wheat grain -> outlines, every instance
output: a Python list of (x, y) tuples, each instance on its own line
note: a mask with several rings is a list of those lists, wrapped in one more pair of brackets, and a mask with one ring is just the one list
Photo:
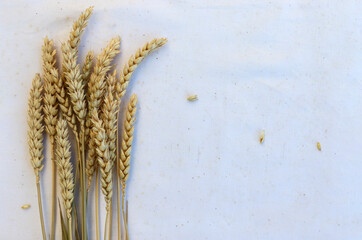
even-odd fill
[(265, 130), (262, 130), (259, 134), (259, 141), (261, 145), (264, 141), (265, 137)]
[(134, 56), (131, 56), (127, 64), (124, 66), (123, 71), (120, 76), (120, 79), (118, 83), (117, 81), (117, 88), (116, 86), (117, 94), (117, 98), (118, 102), (125, 94), (127, 86), (128, 87), (130, 79), (132, 75), (137, 67), (143, 60), (143, 59), (155, 50), (167, 43), (167, 39), (165, 38), (161, 38), (159, 39), (154, 39), (150, 42), (146, 43), (142, 48), (138, 49), (138, 50)]
[(28, 134), (28, 142), (31, 160), (32, 165), (38, 182), (39, 180), (39, 174), (44, 166), (42, 162), (44, 158), (43, 153), (43, 132), (44, 128), (43, 124), (42, 101), (43, 88), (40, 75), (36, 74), (33, 80), (28, 103), (28, 123), (29, 127)]
[(102, 121), (99, 119), (98, 114), (96, 110), (94, 110), (92, 116), (92, 126), (93, 124), (92, 130), (94, 131), (95, 135), (94, 141), (96, 146), (97, 161), (100, 167), (101, 179), (102, 193), (104, 194), (107, 205), (107, 211), (109, 211), (110, 203), (112, 196), (112, 174), (113, 164), (111, 160), (110, 161), (109, 147), (107, 143), (107, 138)]
[(20, 207), (25, 210), (26, 209), (30, 208), (32, 206), (29, 204), (25, 204)]
[(58, 74), (55, 68), (56, 61), (55, 58), (56, 51), (54, 47), (53, 41), (51, 41), (46, 37), (43, 44), (42, 49), (43, 74), (44, 84), (44, 114), (45, 128), (50, 137), (52, 145), (54, 141), (54, 137), (56, 133), (56, 128), (58, 109), (57, 99), (56, 94), (56, 86), (58, 82)]
[(127, 181), (129, 174), (131, 149), (132, 145), (134, 128), (135, 116), (137, 108), (136, 109), (137, 101), (137, 97), (134, 93), (131, 97), (130, 101), (129, 101), (126, 113), (126, 118), (124, 122), (123, 133), (122, 138), (121, 149), (121, 153), (119, 161), (120, 165), (120, 170), (119, 174), (123, 185)]
[(319, 143), (318, 141), (316, 145), (318, 150), (321, 151), (321, 146), (320, 141)]
[(196, 95), (192, 95), (188, 97), (187, 100), (193, 102), (193, 101), (197, 101), (198, 100), (198, 96)]
[(56, 145), (56, 157), (57, 155), (56, 161), (58, 168), (58, 172), (60, 180), (61, 192), (68, 219), (72, 218), (71, 217), (73, 198), (74, 200), (74, 183), (72, 169), (72, 165), (70, 161), (71, 157), (69, 137), (67, 126), (67, 122), (62, 118), (58, 120), (57, 126)]

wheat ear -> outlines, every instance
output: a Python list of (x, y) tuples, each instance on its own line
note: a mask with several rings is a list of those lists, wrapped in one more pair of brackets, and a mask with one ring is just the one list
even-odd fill
[(103, 106), (102, 107), (102, 119), (104, 124), (104, 128), (107, 136), (111, 161), (115, 164), (116, 158), (116, 133), (117, 123), (118, 105), (116, 99), (115, 99), (113, 94), (114, 90), (114, 86), (111, 82), (115, 82), (115, 74), (110, 74), (107, 79), (110, 83), (108, 87), (107, 93), (105, 97)]
[(34, 169), (35, 174), (37, 179), (40, 177), (39, 174), (44, 167), (42, 163), (44, 158), (43, 153), (43, 135), (44, 125), (43, 127), (42, 100), (43, 88), (40, 76), (39, 74), (36, 74), (33, 80), (28, 105), (29, 109), (28, 110), (28, 123), (29, 127), (28, 136), (28, 141), (31, 159), (31, 163)]
[(44, 104), (45, 122), (46, 130), (50, 137), (52, 145), (54, 141), (54, 137), (56, 133), (56, 128), (58, 109), (57, 105), (56, 90), (56, 86), (58, 78), (57, 71), (53, 69), (55, 69), (55, 64), (56, 62), (55, 57), (56, 51), (54, 47), (53, 41), (49, 41), (47, 37), (44, 39), (44, 43), (42, 47), (42, 55), (44, 78)]
[(109, 147), (107, 143), (107, 138), (102, 121), (99, 119), (97, 111), (93, 111), (92, 123), (93, 125), (92, 129), (95, 134), (94, 142), (95, 140), (96, 148), (97, 160), (100, 167), (101, 179), (102, 193), (104, 194), (107, 205), (107, 211), (109, 211), (110, 202), (112, 197), (112, 172), (113, 164), (111, 160), (110, 161)]
[(119, 160), (120, 166), (120, 172), (119, 172), (121, 180), (124, 184), (127, 180), (129, 175), (131, 149), (132, 145), (134, 128), (135, 116), (137, 108), (136, 109), (137, 101), (137, 97), (134, 93), (131, 97), (127, 107), (126, 114), (126, 118), (124, 122), (123, 132), (121, 146), (121, 155)]
[[(95, 110), (97, 113), (100, 109), (103, 97), (105, 93), (105, 89), (106, 85), (105, 77), (107, 73), (111, 67), (111, 62), (120, 51), (120, 37), (115, 37), (117, 38), (112, 39), (107, 46), (97, 58), (95, 66), (89, 80), (88, 85), (87, 99), (88, 107), (88, 113), (86, 121), (86, 136), (89, 136), (89, 132), (92, 127), (92, 114)], [(95, 148), (94, 137), (90, 136), (89, 144), (89, 148), (87, 160), (86, 165), (86, 171), (88, 179), (88, 190), (91, 183), (92, 178), (97, 165)]]
[(52, 198), (51, 215), (52, 213), (51, 230), (50, 235), (52, 240), (54, 239), (55, 229), (56, 205), (56, 166), (54, 152), (54, 145), (56, 130), (57, 119), (58, 111), (57, 94), (56, 87), (58, 83), (58, 73), (55, 67), (56, 62), (55, 57), (56, 51), (54, 47), (53, 41), (49, 41), (46, 36), (42, 49), (43, 70), (44, 74), (43, 76), (44, 82), (44, 113), (45, 115), (44, 120), (45, 124), (45, 128), (50, 138), (51, 148), (51, 158), (53, 166), (52, 179)]
[(155, 50), (167, 43), (167, 39), (165, 38), (161, 38), (159, 39), (154, 39), (150, 42), (146, 43), (142, 48), (138, 49), (138, 50), (134, 56), (132, 55), (129, 60), (128, 62), (129, 63), (124, 66), (123, 71), (121, 73), (119, 82), (117, 82), (117, 88), (116, 86), (117, 94), (117, 98), (118, 102), (125, 94), (127, 88), (131, 77), (133, 73), (137, 67), (143, 60), (143, 59)]
[(56, 147), (56, 154), (57, 158), (56, 160), (58, 167), (58, 172), (60, 179), (60, 184), (62, 192), (62, 196), (68, 219), (71, 218), (72, 206), (73, 201), (74, 197), (74, 182), (72, 170), (73, 169), (72, 165), (70, 161), (71, 157), (69, 137), (66, 120), (60, 118), (57, 124)]
[[(77, 133), (77, 129), (76, 116), (74, 116), (73, 109), (68, 98), (66, 89), (64, 85), (65, 77), (66, 73), (70, 73), (70, 71), (76, 67), (73, 64), (77, 62), (78, 48), (80, 41), (81, 36), (88, 23), (89, 18), (92, 15), (93, 7), (90, 7), (83, 12), (77, 20), (73, 23), (73, 27), (70, 33), (68, 41), (68, 47), (62, 47), (63, 61), (62, 67), (63, 71), (63, 74), (59, 81), (57, 85), (57, 96), (59, 103), (61, 109), (64, 117), (75, 134)], [(89, 70), (86, 68), (90, 67), (89, 63), (89, 59), (92, 56), (87, 55), (83, 70)], [(85, 75), (82, 75), (82, 79), (84, 79)]]
[[(107, 143), (109, 147), (109, 152), (110, 160), (114, 166), (117, 158), (116, 153), (117, 144), (116, 146), (117, 134), (117, 127), (118, 105), (116, 100), (113, 96), (116, 76), (116, 70), (114, 73), (108, 75), (107, 79), (107, 83), (108, 89), (104, 101), (102, 105), (102, 118), (107, 139)], [(111, 239), (112, 212), (112, 211), (109, 212), (108, 227), (108, 239)], [(110, 204), (110, 208), (112, 208), (112, 201)]]
[(128, 240), (128, 233), (127, 220), (125, 214), (125, 208), (124, 206), (126, 190), (126, 182), (129, 176), (130, 164), (131, 151), (133, 138), (134, 126), (133, 126), (135, 122), (136, 118), (135, 117), (137, 109), (136, 107), (137, 103), (137, 97), (134, 93), (131, 97), (127, 107), (126, 114), (126, 118), (124, 122), (123, 133), (122, 138), (121, 149), (121, 153), (119, 161), (118, 160), (119, 166), (119, 173), (122, 186), (122, 206), (123, 220), (125, 228), (125, 235), (127, 240)]
[(65, 77), (68, 91), (71, 101), (73, 105), (73, 109), (76, 115), (79, 122), (84, 122), (85, 120), (86, 114), (85, 87), (83, 83), (81, 74), (79, 66), (76, 62), (76, 57), (74, 56), (75, 52), (71, 51), (69, 42), (62, 45), (63, 50), (70, 59), (68, 69), (70, 71), (65, 73)]
[(72, 30), (70, 34), (69, 41), (71, 48), (76, 49), (78, 48), (80, 42), (80, 38), (86, 27), (89, 19), (92, 14), (93, 10), (94, 7), (92, 6), (88, 8), (83, 12), (81, 14), (77, 21), (74, 22)]
[(88, 84), (88, 88), (87, 99), (89, 108), (88, 115), (87, 123), (86, 125), (88, 128), (91, 127), (91, 122), (93, 110), (96, 109), (98, 112), (102, 101), (102, 97), (104, 96), (105, 88), (106, 84), (105, 79), (107, 72), (111, 69), (111, 65), (112, 61), (115, 57), (120, 51), (120, 41), (121, 41), (120, 37), (116, 37), (111, 40), (107, 46), (97, 58), (95, 66), (89, 80)]
[(30, 96), (28, 102), (28, 124), (29, 128), (28, 133), (28, 141), (30, 156), (31, 163), (33, 167), (35, 173), (38, 199), (38, 203), (41, 225), (42, 232), (43, 238), (45, 240), (46, 236), (42, 204), (42, 200), (40, 188), (40, 173), (44, 166), (42, 162), (44, 158), (43, 151), (43, 133), (44, 129), (43, 122), (43, 118), (44, 118), (42, 113), (43, 109), (42, 102), (43, 87), (40, 75), (36, 74), (32, 82), (32, 87), (30, 91)]

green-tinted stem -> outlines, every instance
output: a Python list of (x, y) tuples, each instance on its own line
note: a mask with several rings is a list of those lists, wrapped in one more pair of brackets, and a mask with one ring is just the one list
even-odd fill
[(37, 175), (36, 184), (37, 188), (38, 204), (40, 219), (42, 232), (43, 240), (46, 240), (46, 236), (44, 220), (43, 212), (42, 201), (41, 193), (40, 188), (40, 179)]
[(52, 174), (52, 196), (51, 215), (51, 226), (50, 239), (53, 240), (55, 239), (55, 231), (56, 211), (56, 169), (55, 150), (55, 141), (54, 136), (52, 136), (50, 137), (51, 147), (51, 159), (53, 171)]
[(96, 239), (99, 240), (100, 238), (99, 227), (100, 229), (99, 220), (99, 172), (97, 168), (96, 172), (96, 176), (95, 191), (95, 204), (96, 226)]
[(126, 184), (123, 180), (122, 183), (122, 207), (123, 219), (125, 231), (126, 240), (129, 240), (128, 232), (127, 219), (125, 213), (125, 205), (124, 207), (125, 199), (125, 194)]

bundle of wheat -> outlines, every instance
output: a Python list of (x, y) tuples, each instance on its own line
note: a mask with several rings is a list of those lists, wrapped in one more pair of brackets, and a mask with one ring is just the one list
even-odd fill
[[(59, 205), (59, 212), (61, 220), (62, 239), (88, 239), (87, 199), (93, 182), (96, 189), (100, 185), (106, 204), (107, 216), (105, 224), (105, 239), (111, 239), (112, 201), (113, 192), (117, 192), (118, 239), (121, 239), (121, 193), (124, 230), (123, 238), (128, 239), (128, 231), (124, 205), (126, 193), (126, 182), (129, 176), (131, 153), (137, 101), (137, 97), (134, 93), (130, 99), (125, 115), (125, 119), (122, 136), (119, 136), (119, 115), (121, 99), (124, 96), (133, 72), (144, 58), (167, 42), (166, 38), (155, 39), (143, 46), (131, 57), (118, 78), (115, 69), (112, 73), (112, 62), (120, 52), (120, 37), (114, 37), (96, 58), (96, 62), (93, 68), (94, 53), (90, 50), (86, 55), (82, 68), (78, 62), (78, 49), (82, 35), (93, 12), (93, 7), (89, 7), (74, 23), (68, 39), (61, 45), (62, 61), (60, 65), (61, 69), (57, 69), (54, 42), (46, 37), (42, 48), (43, 76), (36, 74), (32, 84), (29, 101), (28, 120), (29, 127), (28, 136), (31, 163), (35, 172), (40, 216), (43, 239), (47, 239), (46, 225), (44, 221), (40, 183), (43, 166), (43, 134), (44, 128), (49, 137), (51, 148), (50, 158), (53, 163), (51, 226), (49, 234), (50, 239), (55, 239), (55, 234), (57, 213), (56, 208), (57, 193), (56, 188), (56, 180), (58, 174), (63, 206)], [(95, 194), (96, 214), (96, 239), (99, 239), (99, 197), (97, 189)], [(68, 125), (75, 138), (76, 146), (72, 147), (69, 138)], [(76, 166), (72, 165), (71, 149), (76, 149)], [(113, 181), (113, 174), (117, 174), (116, 185)], [(96, 175), (96, 180), (92, 181), (94, 175)], [(64, 213), (68, 222), (64, 221)]]

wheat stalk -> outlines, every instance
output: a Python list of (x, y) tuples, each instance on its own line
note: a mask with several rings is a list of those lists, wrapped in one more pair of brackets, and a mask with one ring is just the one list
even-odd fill
[(154, 39), (150, 42), (146, 43), (142, 48), (138, 49), (138, 50), (134, 56), (132, 55), (129, 60), (128, 62), (129, 63), (124, 66), (123, 71), (120, 76), (120, 79), (118, 83), (117, 81), (116, 91), (117, 89), (117, 98), (118, 102), (125, 94), (127, 86), (128, 87), (130, 79), (132, 75), (137, 67), (143, 60), (143, 59), (155, 50), (167, 43), (167, 39), (165, 38), (161, 38), (159, 39)]
[(54, 47), (53, 41), (50, 41), (46, 36), (42, 48), (42, 52), (44, 88), (44, 113), (45, 115), (44, 120), (45, 124), (45, 128), (50, 138), (51, 148), (51, 158), (53, 166), (52, 181), (52, 214), (51, 231), (50, 233), (51, 239), (54, 239), (55, 229), (56, 203), (56, 168), (54, 152), (54, 145), (56, 130), (57, 119), (58, 111), (57, 94), (56, 87), (58, 83), (58, 73), (55, 67), (56, 61), (55, 59), (56, 51)]
[(99, 118), (96, 110), (94, 110), (92, 117), (92, 125), (93, 125), (92, 129), (95, 134), (94, 142), (95, 140), (96, 148), (97, 160), (100, 167), (101, 179), (102, 193), (104, 194), (105, 200), (107, 204), (107, 211), (109, 211), (110, 203), (112, 196), (112, 172), (113, 164), (111, 160), (110, 161), (109, 147), (107, 143), (107, 136), (102, 122)]
[(135, 120), (136, 120), (135, 116), (137, 109), (136, 107), (137, 103), (137, 97), (134, 93), (131, 97), (127, 107), (126, 114), (126, 118), (124, 122), (123, 133), (122, 138), (121, 149), (121, 153), (119, 161), (118, 160), (119, 166), (119, 174), (122, 186), (122, 206), (123, 220), (125, 227), (125, 235), (127, 240), (128, 240), (128, 233), (127, 220), (126, 220), (124, 204), (126, 191), (126, 182), (129, 176), (130, 164), (131, 151), (133, 138), (134, 126)]
[(43, 109), (42, 102), (43, 87), (40, 75), (36, 74), (32, 82), (32, 87), (30, 91), (30, 96), (28, 102), (28, 124), (29, 128), (28, 133), (28, 141), (30, 156), (31, 163), (35, 172), (38, 200), (40, 218), (43, 238), (45, 240), (46, 238), (45, 227), (43, 213), (41, 197), (40, 186), (40, 173), (44, 166), (42, 162), (44, 158), (43, 151), (43, 133), (44, 129), (43, 122), (43, 118), (44, 118), (42, 113)]
[(62, 192), (62, 195), (68, 219), (71, 218), (72, 206), (73, 201), (74, 197), (74, 183), (72, 169), (72, 165), (70, 161), (71, 157), (69, 137), (67, 126), (67, 122), (62, 118), (58, 120), (57, 126), (56, 145), (56, 152), (57, 160), (56, 160), (58, 167), (58, 172), (60, 179), (60, 184)]
[[(116, 71), (114, 71), (113, 74), (108, 74), (106, 81), (108, 89), (102, 107), (102, 118), (107, 138), (107, 143), (109, 147), (110, 160), (113, 165), (116, 161), (117, 157), (116, 153), (117, 153), (117, 125), (118, 109), (118, 105), (117, 101), (114, 97), (114, 93), (116, 80)], [(111, 238), (112, 212), (110, 210), (109, 216), (109, 220), (108, 239), (112, 239)], [(111, 206), (112, 208), (112, 203)]]
[[(80, 41), (81, 34), (83, 33), (85, 28), (92, 13), (94, 7), (90, 7), (85, 12), (81, 14), (77, 21), (73, 22), (73, 28), (70, 34), (69, 39), (66, 43), (62, 45), (63, 59), (63, 74), (62, 79), (64, 83), (62, 87), (66, 87), (68, 91), (65, 91), (71, 101), (73, 110), (71, 113), (68, 108), (67, 114), (70, 115), (75, 115), (80, 124), (80, 135), (76, 134), (77, 142), (78, 156), (79, 170), (81, 205), (82, 225), (82, 238), (87, 239), (86, 206), (86, 196), (85, 162), (85, 140), (85, 117), (87, 113), (85, 97), (85, 81), (83, 81), (79, 66), (77, 63), (78, 48)], [(67, 118), (69, 119), (74, 119), (73, 116)]]

